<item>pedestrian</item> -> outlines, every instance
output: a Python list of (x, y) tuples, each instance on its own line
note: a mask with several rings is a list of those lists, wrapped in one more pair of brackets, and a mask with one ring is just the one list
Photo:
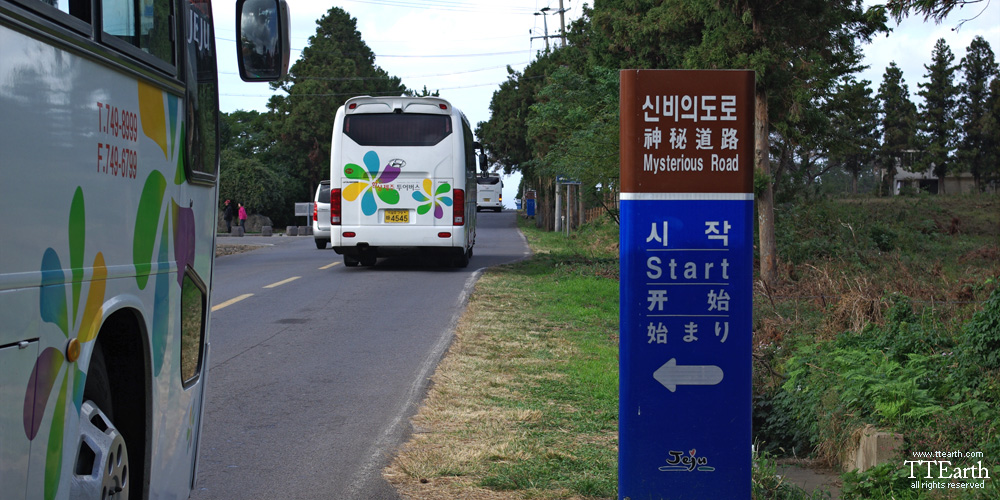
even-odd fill
[(239, 203), (238, 215), (240, 227), (246, 232), (246, 224), (247, 214), (245, 208), (242, 203)]
[(227, 228), (227, 233), (232, 233), (232, 221), (235, 215), (235, 211), (231, 201), (227, 199), (224, 204), (224, 211), (223, 215)]

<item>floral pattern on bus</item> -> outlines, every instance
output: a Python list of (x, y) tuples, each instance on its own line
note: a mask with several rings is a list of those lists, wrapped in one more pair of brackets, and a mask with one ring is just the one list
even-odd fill
[[(81, 304), (80, 299), (84, 278), (83, 268), (86, 227), (85, 205), (83, 191), (78, 186), (71, 203), (69, 222), (69, 260), (73, 275), (71, 285), (67, 285), (63, 265), (57, 252), (51, 247), (45, 250), (40, 267), (41, 279), (39, 304), (42, 322), (54, 324), (64, 335), (69, 346), (71, 332), (75, 331), (76, 344), (79, 348), (95, 339), (102, 321), (107, 271), (102, 252), (95, 254), (86, 300)], [(32, 441), (38, 434), (51, 393), (59, 381), (58, 394), (49, 433), (45, 467), (45, 499), (54, 498), (59, 483), (63, 453), (63, 437), (69, 392), (72, 391), (72, 400), (78, 413), (82, 405), (86, 376), (79, 368), (77, 359), (69, 363), (61, 347), (50, 346), (43, 349), (36, 361), (28, 382), (24, 401), (23, 420), (25, 435)]]
[(401, 171), (401, 163), (392, 162), (382, 167), (378, 154), (373, 151), (368, 151), (363, 158), (364, 167), (349, 162), (344, 168), (345, 177), (357, 181), (346, 186), (342, 195), (345, 200), (352, 202), (361, 197), (361, 204), (362, 212), (367, 216), (375, 215), (378, 208), (376, 197), (388, 205), (396, 205), (400, 199), (399, 191), (388, 185), (397, 178)]
[[(71, 334), (75, 331), (77, 355), (85, 350), (84, 345), (95, 340), (102, 325), (108, 272), (103, 252), (96, 252), (89, 277), (85, 275), (86, 213), (83, 188), (77, 187), (70, 205), (68, 221), (68, 235), (70, 279), (64, 274), (66, 267), (57, 251), (50, 247), (44, 251), (40, 268), (39, 308), (42, 322), (54, 324), (67, 340), (59, 345), (44, 347), (36, 360), (26, 387), (23, 410), (23, 427), (29, 442), (38, 438), (52, 391), (59, 386), (48, 434), (44, 476), (44, 499), (55, 499), (61, 481), (68, 401), (72, 401), (77, 413), (81, 411), (86, 383), (86, 374), (79, 365), (80, 357), (68, 362)], [(151, 274), (155, 275), (151, 340), (153, 376), (159, 376), (163, 366), (168, 343), (170, 323), (170, 295), (169, 250), (172, 246), (177, 272), (176, 280), (180, 288), (187, 267), (194, 264), (195, 248), (195, 219), (193, 207), (180, 207), (172, 197), (165, 203), (166, 179), (160, 171), (153, 169), (145, 180), (135, 216), (132, 253), (137, 289), (145, 290)], [(179, 98), (139, 84), (140, 113), (144, 134), (164, 150), (167, 161), (177, 169), (174, 178), (175, 185), (185, 182), (182, 141), (184, 126), (178, 127), (180, 109)], [(156, 258), (157, 268), (153, 270), (153, 255), (158, 231), (160, 235)], [(193, 419), (188, 422), (187, 438), (190, 446), (194, 425)], [(89, 284), (85, 300), (80, 302), (85, 282)], [(166, 135), (168, 130), (171, 137), (168, 145)]]
[(415, 191), (412, 195), (414, 199), (422, 204), (418, 206), (417, 213), (421, 215), (427, 214), (433, 206), (433, 214), (436, 219), (441, 219), (445, 216), (443, 206), (452, 206), (453, 202), (450, 196), (442, 196), (451, 192), (451, 186), (447, 183), (443, 183), (433, 190), (433, 183), (431, 179), (425, 179), (422, 184), (422, 191)]

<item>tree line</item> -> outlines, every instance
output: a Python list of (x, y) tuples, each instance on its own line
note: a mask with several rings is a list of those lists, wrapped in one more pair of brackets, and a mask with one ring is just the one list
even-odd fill
[(754, 181), (762, 278), (772, 281), (777, 261), (774, 233), (774, 203), (790, 201), (819, 192), (838, 177), (847, 177), (847, 189), (857, 193), (859, 179), (871, 179), (886, 170), (879, 192), (887, 193), (896, 168), (922, 172), (932, 166), (939, 177), (951, 172), (971, 172), (981, 190), (1000, 183), (1000, 83), (994, 54), (985, 39), (977, 37), (958, 64), (944, 40), (938, 41), (919, 92), (924, 102), (918, 107), (913, 103), (901, 71), (894, 63), (887, 68), (878, 92), (873, 94), (871, 82), (856, 79), (862, 68), (862, 45), (887, 29), (888, 18), (916, 13), (939, 20), (966, 1), (898, 0), (866, 8), (861, 0), (802, 0), (794, 2), (755, 0), (607, 0), (585, 10), (584, 15), (570, 26), (567, 45), (541, 54), (520, 73), (508, 68), (509, 77), (492, 96), (490, 119), (476, 130), (494, 165), (506, 172), (521, 171), (523, 186), (538, 192), (539, 225), (551, 226), (556, 175), (577, 179), (590, 188), (592, 203), (603, 203), (618, 183), (618, 70), (623, 69), (750, 69), (756, 71)]
[[(914, 105), (901, 70), (891, 63), (874, 95), (869, 81), (856, 79), (862, 67), (862, 45), (887, 29), (887, 19), (917, 13), (939, 21), (957, 6), (982, 0), (890, 0), (884, 5), (865, 7), (862, 0), (607, 0), (588, 8), (567, 30), (567, 45), (542, 53), (520, 73), (508, 67), (508, 78), (492, 96), (490, 120), (478, 124), (476, 131), (495, 169), (521, 173), (524, 186), (538, 191), (539, 221), (550, 224), (556, 175), (579, 179), (588, 190), (593, 204), (606, 203), (618, 183), (618, 71), (623, 68), (696, 69), (737, 68), (756, 71), (754, 184), (758, 213), (762, 277), (769, 281), (775, 272), (774, 204), (819, 192), (844, 179), (852, 192), (884, 170), (891, 176), (895, 168), (924, 171), (932, 165), (938, 174), (969, 171), (981, 189), (1000, 183), (1000, 85), (995, 55), (986, 40), (976, 37), (958, 64), (943, 39), (936, 45), (919, 91), (923, 104)], [(286, 78), (271, 85), (285, 92), (269, 99), (267, 112), (243, 111), (222, 114), (220, 121), (221, 171), (220, 199), (240, 200), (252, 211), (269, 215), (276, 225), (293, 222), (292, 203), (311, 199), (316, 185), (329, 174), (330, 137), (336, 108), (354, 95), (419, 95), (375, 64), (375, 55), (362, 39), (354, 17), (334, 6), (317, 23), (317, 28)]]
[(421, 95), (406, 88), (398, 77), (392, 76), (375, 64), (375, 54), (362, 39), (356, 20), (340, 7), (334, 7), (318, 20), (315, 34), (310, 37), (299, 58), (290, 68), (287, 77), (271, 84), (271, 90), (282, 90), (285, 95), (274, 95), (268, 100), (266, 112), (240, 111), (220, 114), (220, 201), (231, 199), (244, 203), (250, 211), (268, 216), (276, 226), (295, 225), (294, 203), (312, 200), (320, 180), (329, 178), (331, 136), (336, 111), (345, 100), (358, 95)]

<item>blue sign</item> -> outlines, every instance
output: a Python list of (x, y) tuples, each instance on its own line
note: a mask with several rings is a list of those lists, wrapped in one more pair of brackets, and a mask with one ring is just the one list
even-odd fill
[(621, 230), (620, 415), (620, 498), (739, 499), (750, 498), (751, 446), (751, 369), (753, 196), (732, 194), (671, 197), (661, 194), (650, 200), (637, 195), (621, 201)]
[(745, 71), (622, 70), (621, 75), (620, 336), (619, 499), (747, 499), (751, 497), (752, 325), (753, 229), (754, 73)]

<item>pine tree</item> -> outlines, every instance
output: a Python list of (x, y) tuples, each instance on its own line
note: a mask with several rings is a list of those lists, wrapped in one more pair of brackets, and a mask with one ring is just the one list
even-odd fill
[(859, 82), (849, 77), (839, 84), (830, 106), (830, 128), (829, 161), (840, 166), (852, 176), (851, 190), (852, 194), (857, 194), (857, 182), (860, 175), (873, 164), (878, 144), (877, 132), (878, 124), (878, 103), (871, 95), (870, 82), (866, 80)]
[(924, 16), (925, 21), (932, 18), (939, 23), (956, 8), (961, 8), (967, 5), (981, 3), (985, 1), (988, 4), (990, 0), (888, 0), (885, 5), (898, 23), (903, 17), (909, 15), (912, 10)]
[(981, 187), (986, 188), (992, 186), (993, 191), (1000, 191), (1000, 76), (993, 79), (990, 85), (990, 90), (986, 105), (986, 113), (983, 120), (983, 134), (984, 140), (982, 145), (984, 153), (984, 163), (987, 168), (982, 172)]
[(801, 0), (784, 2), (769, 0), (613, 0), (608, 0), (594, 10), (594, 23), (604, 35), (597, 43), (603, 51), (594, 56), (610, 67), (711, 69), (716, 68), (744, 68), (756, 71), (755, 108), (755, 178), (763, 180), (761, 192), (755, 193), (758, 215), (761, 278), (770, 286), (776, 283), (778, 258), (774, 223), (775, 181), (781, 173), (772, 169), (770, 141), (772, 128), (789, 138), (816, 92), (827, 92), (843, 76), (859, 69), (861, 56), (858, 41), (869, 41), (876, 31), (885, 30), (885, 8), (865, 9), (861, 0)]
[(406, 90), (399, 78), (390, 76), (375, 64), (375, 54), (364, 42), (357, 28), (357, 21), (341, 8), (333, 7), (317, 22), (316, 31), (285, 79), (272, 84), (272, 88), (279, 88), (289, 95), (272, 97), (268, 104), (275, 117), (275, 126), (286, 161), (292, 163), (294, 173), (309, 187), (308, 197), (320, 179), (328, 178), (332, 127), (337, 110), (346, 99), (360, 95), (400, 95)]
[(961, 68), (964, 74), (964, 80), (960, 85), (961, 97), (959, 103), (959, 113), (963, 135), (958, 154), (963, 166), (973, 175), (978, 189), (983, 190), (982, 180), (986, 171), (995, 166), (996, 159), (991, 157), (986, 143), (989, 139), (987, 128), (989, 88), (990, 82), (997, 77), (998, 67), (994, 54), (988, 42), (980, 36), (976, 36), (967, 49), (966, 55), (961, 62)]
[(884, 194), (891, 194), (891, 187), (899, 165), (908, 170), (912, 163), (910, 159), (916, 144), (917, 118), (917, 109), (910, 99), (909, 89), (904, 80), (902, 70), (892, 61), (885, 71), (877, 96), (879, 106), (881, 145), (878, 155), (879, 161), (887, 175), (882, 188)]
[(944, 39), (938, 39), (932, 53), (932, 64), (924, 66), (927, 71), (925, 77), (927, 81), (919, 84), (921, 89), (918, 93), (924, 100), (921, 106), (919, 129), (921, 133), (922, 153), (918, 162), (922, 171), (933, 167), (933, 172), (938, 180), (939, 192), (945, 193), (945, 179), (949, 172), (958, 170), (954, 157), (957, 127), (955, 118), (957, 109), (958, 89), (953, 82), (957, 66), (953, 64), (954, 56)]

